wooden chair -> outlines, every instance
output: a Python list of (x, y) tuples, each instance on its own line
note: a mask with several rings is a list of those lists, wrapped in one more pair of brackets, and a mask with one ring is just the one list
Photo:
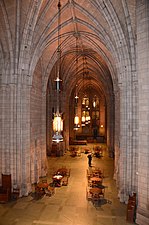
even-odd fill
[(68, 184), (68, 177), (66, 176), (64, 176), (61, 181), (62, 185), (63, 186), (67, 186)]
[(38, 199), (42, 198), (44, 196), (45, 192), (46, 191), (42, 189), (37, 186), (35, 186), (35, 198)]
[(92, 195), (92, 201), (93, 205), (98, 206), (99, 204), (100, 198), (99, 194), (96, 194)]
[(4, 202), (4, 203), (9, 201), (11, 198), (11, 174), (8, 175), (2, 174), (2, 186), (0, 188), (0, 202)]
[(99, 194), (100, 199), (101, 197), (104, 198), (105, 190), (106, 189), (103, 189), (99, 188), (99, 191), (100, 189), (98, 196)]
[(93, 200), (92, 199), (92, 195), (87, 187), (86, 188), (86, 199), (89, 201)]
[(88, 180), (88, 187), (92, 187), (92, 182), (88, 176), (87, 182)]
[(39, 178), (39, 182), (46, 183), (47, 183), (47, 176), (40, 176)]
[(42, 181), (42, 183), (47, 183), (47, 178), (43, 178)]
[(46, 188), (45, 191), (45, 195), (51, 197), (55, 192), (55, 188), (53, 187), (48, 186), (47, 190)]
[(51, 196), (55, 194), (55, 188), (50, 186), (48, 186), (48, 189), (47, 189)]
[(71, 169), (68, 169), (66, 175), (67, 177), (71, 177), (70, 176)]
[(17, 200), (19, 197), (20, 193), (20, 189), (16, 186), (14, 186), (12, 192), (12, 198), (13, 200)]
[(135, 206), (133, 205), (128, 205), (127, 208), (126, 221), (130, 223), (134, 223), (135, 211)]
[(0, 203), (4, 203), (8, 202), (10, 198), (9, 197), (9, 190), (7, 189), (2, 188), (4, 187), (0, 187)]
[(81, 157), (81, 151), (79, 149), (77, 152), (77, 156), (80, 157)]
[(135, 221), (136, 213), (136, 193), (132, 193), (134, 194), (131, 196), (129, 196), (129, 198), (127, 206), (127, 211), (126, 218), (127, 222), (129, 222), (133, 223)]

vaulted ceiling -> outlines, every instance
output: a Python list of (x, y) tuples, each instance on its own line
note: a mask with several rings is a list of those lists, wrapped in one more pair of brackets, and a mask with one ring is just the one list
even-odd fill
[[(119, 46), (129, 44), (127, 39), (128, 33), (128, 22), (125, 18), (129, 15), (132, 27), (132, 34), (135, 30), (135, 0), (61, 0), (60, 27), (60, 31), (58, 24), (58, 0), (27, 0), (17, 1), (17, 8), (14, 4), (14, 0), (1, 1), (1, 22), (0, 32), (2, 33), (6, 29), (7, 31), (7, 20), (5, 16), (8, 16), (9, 26), (11, 33), (11, 41), (9, 35), (5, 38), (1, 38), (1, 46), (5, 46), (5, 51), (11, 49), (10, 45), (12, 40), (12, 47), (15, 48), (16, 41), (14, 37), (17, 31), (17, 25), (20, 25), (19, 34), (19, 41), (20, 55), (21, 53), (21, 49), (26, 57), (24, 68), (29, 64), (28, 72), (33, 72), (40, 59), (44, 68), (44, 75), (45, 84), (50, 79), (52, 84), (55, 77), (57, 63), (58, 33), (58, 29), (60, 34), (61, 54), (61, 72), (60, 76), (63, 81), (63, 85), (65, 89), (69, 87), (70, 91), (75, 88), (76, 82), (80, 91), (84, 87), (91, 86), (100, 93), (106, 96), (108, 94), (112, 93), (113, 85), (117, 81), (116, 68), (116, 62), (119, 61), (121, 56), (117, 54)], [(84, 75), (84, 66), (88, 72)], [(16, 26), (14, 30), (14, 22), (16, 20)], [(16, 19), (14, 16), (16, 13)]]

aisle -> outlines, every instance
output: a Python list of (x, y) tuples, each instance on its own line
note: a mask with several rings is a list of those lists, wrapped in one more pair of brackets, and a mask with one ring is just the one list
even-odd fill
[[(11, 202), (7, 204), (0, 204), (0, 225), (126, 225), (126, 205), (119, 203), (115, 186), (115, 182), (112, 180), (113, 172), (113, 160), (109, 158), (107, 153), (105, 152), (103, 157), (99, 159), (94, 157), (93, 156), (92, 166), (97, 166), (103, 168), (105, 177), (104, 180), (104, 185), (107, 186), (105, 193), (105, 200), (99, 207), (95, 207), (92, 203), (86, 200), (86, 188), (87, 184), (86, 171), (88, 167), (88, 162), (86, 154), (82, 153), (80, 157), (71, 157), (69, 151), (62, 157), (52, 158), (48, 157), (48, 182), (51, 182), (52, 178), (52, 174), (54, 170), (60, 167), (65, 166), (71, 169), (70, 176), (68, 182), (68, 186), (64, 186), (56, 188), (55, 194), (51, 197), (45, 196), (37, 201), (30, 196), (21, 198), (19, 200)], [(93, 145), (87, 145), (92, 149)]]
[[(82, 153), (80, 157), (71, 157), (68, 151), (65, 156), (58, 158), (48, 158), (49, 170), (49, 175), (52, 170), (59, 167), (64, 166), (71, 169), (71, 174), (69, 180), (68, 186), (66, 187), (57, 188), (56, 193), (53, 199), (53, 205), (58, 206), (60, 210), (57, 210), (57, 222), (53, 220), (53, 224), (65, 223), (71, 225), (121, 225), (126, 224), (126, 205), (119, 203), (117, 196), (117, 192), (115, 186), (115, 181), (112, 179), (113, 175), (113, 159), (109, 158), (107, 152), (103, 152), (103, 157), (99, 159), (100, 158), (93, 157), (92, 164), (93, 167), (99, 167), (104, 170), (104, 175), (105, 177), (103, 183), (106, 187), (105, 194), (105, 199), (100, 206), (95, 208), (92, 203), (86, 200), (86, 189), (87, 183), (86, 172), (88, 168), (88, 160), (86, 154)], [(92, 151), (93, 145), (87, 145)], [(79, 146), (82, 151), (85, 147)]]

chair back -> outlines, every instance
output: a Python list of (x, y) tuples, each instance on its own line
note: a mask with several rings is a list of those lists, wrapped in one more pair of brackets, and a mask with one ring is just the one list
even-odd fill
[(2, 186), (4, 189), (8, 189), (11, 190), (11, 174), (7, 175), (6, 174), (2, 174)]

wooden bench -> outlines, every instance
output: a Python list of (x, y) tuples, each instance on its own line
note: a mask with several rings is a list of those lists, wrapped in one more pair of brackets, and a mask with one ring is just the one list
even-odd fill
[(87, 141), (85, 140), (71, 140), (70, 145), (87, 145)]

